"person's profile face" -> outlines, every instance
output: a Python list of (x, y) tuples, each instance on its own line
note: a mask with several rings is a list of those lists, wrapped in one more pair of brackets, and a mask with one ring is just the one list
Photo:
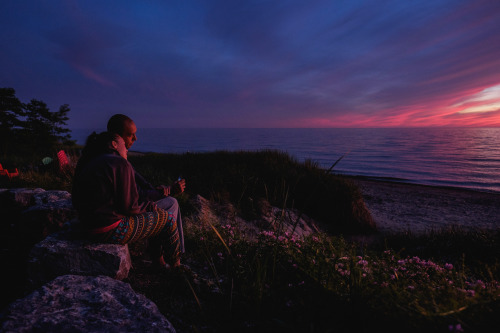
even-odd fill
[(136, 135), (136, 131), (137, 131), (135, 123), (132, 121), (130, 121), (125, 124), (124, 129), (124, 133), (123, 131), (122, 137), (125, 143), (125, 147), (129, 150), (130, 148), (137, 139)]
[(124, 139), (120, 136), (117, 135), (117, 137), (113, 142), (113, 146), (120, 155), (121, 156), (126, 159), (127, 159), (127, 153), (128, 151), (126, 147)]

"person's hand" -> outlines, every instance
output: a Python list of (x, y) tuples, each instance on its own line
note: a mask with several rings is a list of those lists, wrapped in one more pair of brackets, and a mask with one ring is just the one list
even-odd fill
[(164, 194), (162, 195), (166, 197), (170, 195), (171, 191), (171, 186), (166, 186), (162, 185), (157, 187), (158, 190)]
[(180, 194), (184, 192), (186, 185), (185, 179), (181, 179), (177, 181), (172, 185), (172, 190), (173, 194)]

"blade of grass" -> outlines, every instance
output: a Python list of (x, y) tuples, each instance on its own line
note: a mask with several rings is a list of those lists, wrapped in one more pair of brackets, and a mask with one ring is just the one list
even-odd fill
[(191, 284), (187, 278), (185, 278), (186, 281), (189, 287), (190, 288), (193, 295), (200, 309), (201, 311), (202, 309), (201, 304), (198, 297), (197, 297), (196, 293)]
[(333, 168), (346, 156), (351, 152), (349, 151), (343, 155), (335, 161), (332, 165), (326, 172), (327, 174), (330, 173)]
[(227, 250), (230, 255), (231, 253), (231, 251), (224, 240), (223, 239), (221, 235), (215, 227), (208, 221), (207, 222), (209, 225), (213, 230), (221, 241)]

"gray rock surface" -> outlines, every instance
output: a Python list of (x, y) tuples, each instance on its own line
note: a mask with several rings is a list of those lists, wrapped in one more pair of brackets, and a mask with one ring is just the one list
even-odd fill
[(34, 204), (34, 195), (42, 193), (46, 190), (39, 188), (16, 188), (14, 189), (8, 189), (0, 191), (0, 208), (2, 212), (7, 211), (11, 211), (26, 208)]
[(59, 191), (54, 190), (50, 191), (46, 191), (34, 194), (32, 198), (32, 205), (22, 211), (18, 228), (25, 231), (26, 233), (31, 232), (34, 239), (38, 235), (40, 239), (56, 231), (61, 230), (66, 222), (77, 217), (76, 211), (73, 207), (70, 193), (66, 191)]
[(9, 306), (3, 316), (0, 331), (5, 333), (34, 332), (159, 332), (176, 332), (171, 324), (159, 311), (156, 305), (144, 296), (133, 291), (129, 284), (104, 276), (91, 277), (87, 276), (66, 275), (59, 277), (35, 291), (26, 297), (16, 301)]
[(79, 238), (74, 231), (68, 230), (51, 234), (33, 247), (30, 253), (27, 265), (29, 281), (32, 286), (39, 286), (61, 275), (71, 274), (80, 275), (105, 275), (120, 280), (126, 278), (132, 265), (128, 245), (101, 244), (95, 243)]

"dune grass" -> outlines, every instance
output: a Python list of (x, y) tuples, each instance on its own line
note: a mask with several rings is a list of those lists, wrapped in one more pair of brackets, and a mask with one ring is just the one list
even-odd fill
[[(190, 204), (190, 197), (198, 193), (214, 202), (223, 204), (229, 202), (236, 207), (236, 213), (249, 220), (259, 215), (258, 201), (260, 197), (277, 207), (296, 208), (321, 222), (326, 230), (300, 239), (280, 229), (262, 231), (256, 239), (249, 239), (239, 225), (201, 220), (185, 225), (187, 254), (183, 258), (193, 269), (194, 275), (152, 274), (148, 272), (139, 244), (131, 247), (134, 257), (134, 267), (127, 281), (137, 290), (154, 301), (179, 332), (373, 332), (481, 332), (500, 325), (500, 298), (500, 233), (453, 229), (416, 236), (409, 233), (389, 235), (374, 235), (371, 243), (359, 243), (350, 239), (355, 221), (368, 220), (359, 190), (347, 180), (339, 176), (327, 174), (312, 162), (298, 163), (284, 153), (271, 151), (230, 153), (221, 151), (203, 154), (147, 154), (130, 158), (132, 164), (152, 183), (169, 183), (181, 176), (187, 179), (187, 191), (178, 197), (184, 216), (192, 215), (194, 208)], [(38, 187), (71, 190), (71, 174), (61, 174), (55, 171), (40, 173), (28, 171), (0, 187)], [(276, 216), (278, 225), (285, 222), (286, 215)]]
[(181, 176), (188, 181), (188, 193), (194, 193), (217, 202), (232, 202), (243, 216), (250, 218), (258, 215), (257, 203), (263, 199), (278, 207), (295, 208), (322, 223), (336, 233), (371, 232), (370, 227), (360, 230), (360, 225), (368, 225), (373, 222), (363, 203), (359, 189), (345, 178), (327, 173), (312, 162), (299, 163), (285, 152), (263, 150), (256, 152), (233, 152), (221, 151), (210, 153), (164, 154), (148, 154), (144, 156), (130, 158), (131, 163), (148, 179), (152, 179), (152, 183), (169, 183)]

